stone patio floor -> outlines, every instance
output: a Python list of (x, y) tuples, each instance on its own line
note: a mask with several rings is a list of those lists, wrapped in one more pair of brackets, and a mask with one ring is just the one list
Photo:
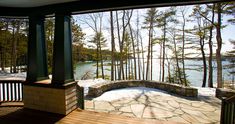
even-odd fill
[[(114, 100), (104, 100), (97, 98), (86, 98), (85, 103), (85, 109), (88, 110), (102, 112), (106, 112), (111, 114), (115, 114), (128, 116), (133, 117), (149, 119), (155, 119), (165, 121), (172, 121), (190, 124), (219, 124), (220, 116), (220, 108), (221, 104), (220, 100), (212, 96), (198, 96), (198, 98), (193, 98), (183, 97), (175, 95), (162, 92), (160, 93), (154, 91), (151, 93), (147, 93), (143, 92), (135, 97), (127, 97), (123, 96), (123, 98)], [(113, 91), (109, 91), (105, 93), (106, 95)]]

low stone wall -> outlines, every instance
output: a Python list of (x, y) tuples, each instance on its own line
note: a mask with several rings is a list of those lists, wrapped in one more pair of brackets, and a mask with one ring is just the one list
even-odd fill
[(216, 97), (220, 99), (222, 99), (222, 97), (226, 97), (227, 98), (231, 97), (235, 95), (235, 91), (234, 90), (221, 88), (217, 88), (216, 91)]
[(175, 84), (168, 83), (162, 82), (153, 81), (137, 80), (129, 80), (125, 81), (111, 81), (98, 84), (94, 85), (90, 87), (89, 88), (88, 95), (86, 96), (93, 97), (97, 97), (104, 93), (105, 92), (110, 90), (123, 88), (132, 87), (141, 87), (154, 88), (166, 91), (170, 93), (172, 93), (183, 96), (190, 97), (197, 97), (198, 93), (198, 90), (195, 88), (187, 87)]

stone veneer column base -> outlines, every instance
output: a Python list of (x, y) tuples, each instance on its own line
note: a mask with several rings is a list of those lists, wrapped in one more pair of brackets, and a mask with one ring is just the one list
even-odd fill
[(38, 110), (44, 111), (61, 114), (66, 115), (73, 111), (73, 110), (77, 108), (77, 91), (76, 86), (77, 86), (76, 82), (73, 82), (66, 86), (54, 86), (50, 84), (41, 84), (39, 83), (25, 84), (23, 88), (23, 93), (24, 98), (23, 100), (25, 109), (26, 108)]

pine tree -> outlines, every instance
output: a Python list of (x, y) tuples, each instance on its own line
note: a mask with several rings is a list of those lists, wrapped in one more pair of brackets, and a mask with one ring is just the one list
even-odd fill
[[(156, 27), (157, 20), (156, 20), (158, 16), (158, 10), (155, 8), (151, 8), (149, 9), (148, 9), (146, 14), (144, 23), (145, 27), (144, 28), (148, 29), (148, 38), (149, 36), (148, 42), (148, 46), (147, 61), (146, 74), (146, 78), (144, 79), (148, 80), (149, 78), (149, 70), (153, 68), (152, 67), (151, 65), (153, 64), (149, 64), (151, 63), (149, 62), (153, 60), (151, 59), (150, 61), (150, 58), (152, 55), (153, 49), (152, 51), (153, 46), (152, 42), (153, 38), (153, 32), (155, 25)], [(150, 73), (150, 78), (151, 76), (150, 80), (152, 77), (152, 73)]]
[(162, 77), (161, 81), (164, 82), (165, 74), (165, 62), (166, 46), (165, 48), (166, 40), (166, 35), (168, 26), (170, 22), (174, 22), (175, 20), (173, 16), (174, 14), (175, 16), (176, 12), (175, 8), (171, 7), (171, 8), (164, 11), (161, 11), (157, 19), (158, 25), (158, 27), (161, 27), (163, 34), (162, 49), (162, 62), (161, 67), (162, 65), (161, 69), (162, 67)]

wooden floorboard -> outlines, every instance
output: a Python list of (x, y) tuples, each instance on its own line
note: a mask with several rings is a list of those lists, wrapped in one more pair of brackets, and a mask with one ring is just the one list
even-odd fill
[(174, 122), (167, 122), (155, 120), (151, 120), (135, 118), (124, 116), (105, 113), (97, 112), (82, 110), (79, 109), (75, 110), (68, 115), (66, 116), (47, 112), (37, 111), (38, 110), (25, 109), (22, 107), (0, 107), (0, 123), (3, 124), (27, 124), (25, 123), (35, 124), (39, 123), (44, 124), (52, 124), (56, 123), (61, 124), (177, 124)]

